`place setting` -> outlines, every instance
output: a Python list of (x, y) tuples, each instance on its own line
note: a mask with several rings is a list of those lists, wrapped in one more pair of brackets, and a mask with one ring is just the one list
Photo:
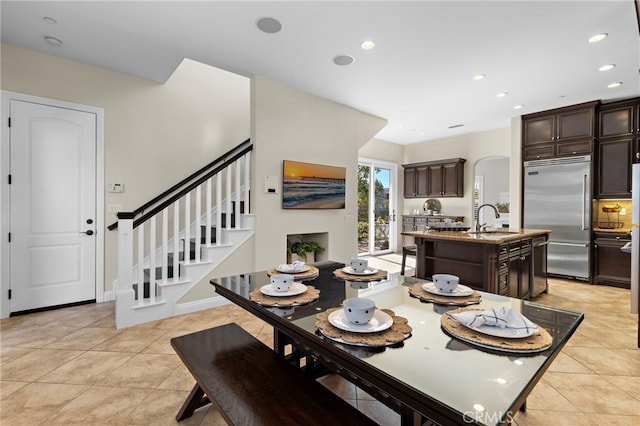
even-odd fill
[(373, 281), (379, 281), (387, 278), (388, 271), (369, 267), (367, 259), (351, 259), (348, 265), (342, 268), (339, 268), (333, 271), (334, 275), (338, 278), (348, 281), (366, 282)]
[(250, 299), (264, 306), (275, 307), (287, 307), (303, 305), (313, 302), (319, 298), (320, 291), (313, 286), (303, 284), (297, 281), (297, 276), (289, 274), (275, 274), (270, 276), (270, 283), (262, 286), (258, 289), (252, 290), (249, 294)]
[(480, 303), (482, 299), (480, 293), (467, 286), (459, 283), (459, 276), (448, 274), (434, 274), (432, 277), (432, 282), (414, 284), (409, 289), (410, 295), (426, 302), (449, 306), (466, 306)]
[(308, 280), (316, 278), (319, 274), (319, 270), (317, 267), (305, 264), (305, 262), (297, 260), (289, 264), (281, 264), (273, 268), (271, 268), (266, 271), (269, 276), (280, 274), (287, 274), (294, 275), (296, 280)]
[(475, 346), (496, 351), (521, 354), (536, 353), (547, 349), (553, 344), (553, 338), (547, 331), (510, 307), (500, 307), (487, 309), (467, 308), (460, 308), (448, 312), (441, 316), (441, 325), (445, 332), (455, 338)]
[(380, 309), (376, 307), (375, 302), (371, 299), (354, 297), (345, 299), (341, 307), (328, 309), (327, 311), (318, 314), (315, 325), (321, 335), (335, 342), (356, 346), (376, 348), (397, 345), (412, 335), (412, 327), (408, 325), (408, 319), (398, 316), (391, 309)]

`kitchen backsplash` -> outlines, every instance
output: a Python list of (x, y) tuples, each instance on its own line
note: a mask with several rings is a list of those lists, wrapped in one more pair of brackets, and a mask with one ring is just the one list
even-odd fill
[[(618, 229), (621, 231), (628, 231), (631, 227), (631, 215), (632, 209), (631, 200), (627, 199), (601, 199), (599, 200), (594, 200), (594, 209), (593, 213), (594, 219), (594, 228), (612, 229)], [(605, 212), (601, 209), (608, 206), (611, 207), (619, 204), (619, 208), (618, 212)]]

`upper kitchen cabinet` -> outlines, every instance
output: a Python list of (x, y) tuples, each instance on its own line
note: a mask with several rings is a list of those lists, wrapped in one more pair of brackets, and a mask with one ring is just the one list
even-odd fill
[(531, 114), (523, 116), (523, 160), (532, 160), (577, 155), (592, 154), (595, 132), (595, 119), (596, 107), (600, 101), (594, 101), (568, 107)]
[(463, 197), (464, 167), (465, 159), (457, 158), (444, 160), (403, 165), (404, 171), (404, 192), (405, 198), (410, 198), (433, 197), (439, 198), (446, 197)]
[(418, 166), (404, 165), (404, 198), (423, 198), (428, 196), (428, 166), (422, 165)]
[(638, 142), (640, 137), (640, 98), (634, 98), (621, 101), (604, 104), (599, 108), (599, 140), (604, 141), (615, 139), (632, 139), (633, 162), (640, 162), (640, 143)]
[(600, 106), (598, 114), (598, 147), (596, 160), (597, 168), (597, 198), (631, 198), (631, 164), (640, 161), (640, 97), (621, 101), (604, 104)]

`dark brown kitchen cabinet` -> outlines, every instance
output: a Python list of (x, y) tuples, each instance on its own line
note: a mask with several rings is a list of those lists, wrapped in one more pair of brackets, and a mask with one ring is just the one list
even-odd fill
[(621, 138), (623, 139), (604, 140), (600, 140), (598, 144), (597, 171), (597, 191), (596, 198), (631, 198), (631, 170), (633, 150), (633, 138)]
[(594, 235), (594, 242), (593, 246), (594, 254), (594, 261), (593, 282), (596, 284), (604, 284), (619, 287), (630, 288), (631, 255), (621, 251), (621, 247), (631, 240), (627, 233), (608, 233), (596, 232)]
[(532, 251), (531, 250), (531, 239), (520, 240), (502, 247), (501, 251), (507, 250), (507, 255), (503, 262), (506, 262), (506, 270), (503, 274), (506, 272), (506, 280), (507, 296), (522, 299), (529, 299), (530, 297)]
[(640, 133), (640, 98), (634, 98), (621, 101), (602, 104), (599, 111), (599, 137), (603, 138), (625, 136), (629, 136)]
[(404, 198), (419, 198), (428, 196), (428, 166), (417, 166), (415, 167), (404, 167)]
[(600, 108), (598, 117), (599, 131), (598, 133), (600, 141), (606, 141), (614, 139), (631, 139), (631, 161), (635, 163), (640, 162), (640, 98), (634, 98), (625, 100), (603, 104)]
[(448, 197), (464, 197), (463, 185), (464, 179), (464, 164), (466, 160), (461, 158), (409, 164), (403, 165), (404, 171), (404, 194), (405, 198), (437, 197), (437, 198)]
[(597, 166), (596, 198), (631, 198), (631, 165), (635, 162), (640, 162), (640, 97), (621, 101), (607, 103), (600, 106), (598, 114), (598, 145), (596, 162)]
[(595, 135), (595, 114), (598, 101), (594, 101), (568, 107), (526, 115), (522, 119), (523, 160), (532, 160), (577, 155), (592, 154)]

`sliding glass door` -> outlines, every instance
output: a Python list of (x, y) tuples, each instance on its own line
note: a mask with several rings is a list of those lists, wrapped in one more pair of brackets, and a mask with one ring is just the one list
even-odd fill
[(382, 162), (377, 160), (360, 159), (358, 170), (358, 251), (360, 255), (373, 255), (387, 253), (395, 251), (397, 229), (395, 200), (396, 196), (396, 172), (397, 168), (395, 164)]

